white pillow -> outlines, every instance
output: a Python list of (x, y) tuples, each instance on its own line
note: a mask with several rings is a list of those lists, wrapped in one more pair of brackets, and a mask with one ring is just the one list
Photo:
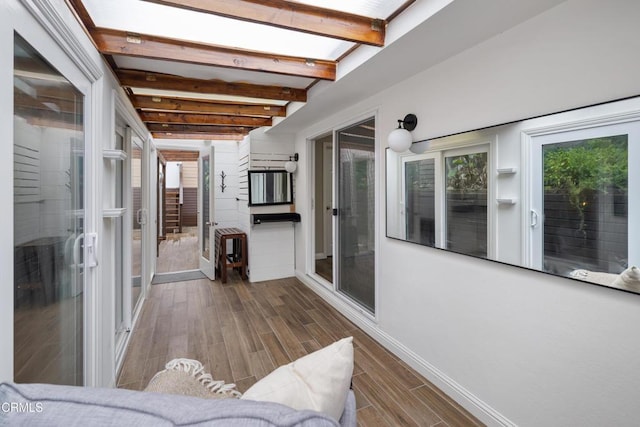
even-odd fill
[(352, 341), (354, 337), (348, 337), (278, 368), (268, 375), (257, 382), (244, 393), (241, 399), (275, 402), (300, 410), (307, 409), (321, 412), (339, 420), (344, 410), (345, 401), (350, 387), (353, 370), (353, 363), (354, 357)]
[(622, 272), (615, 280), (612, 285), (619, 288), (640, 292), (640, 269), (634, 266), (631, 266)]

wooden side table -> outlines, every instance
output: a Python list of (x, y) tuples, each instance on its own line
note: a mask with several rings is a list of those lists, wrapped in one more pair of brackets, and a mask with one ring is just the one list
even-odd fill
[[(215, 256), (216, 264), (216, 277), (220, 277), (222, 283), (226, 283), (227, 279), (227, 268), (235, 268), (240, 274), (243, 280), (247, 280), (247, 240), (246, 233), (237, 228), (220, 228), (215, 230), (215, 244), (216, 252)], [(227, 240), (233, 240), (232, 253), (227, 253)]]

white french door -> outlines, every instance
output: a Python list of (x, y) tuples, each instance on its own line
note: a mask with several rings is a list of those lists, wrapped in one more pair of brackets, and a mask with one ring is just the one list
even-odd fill
[(211, 280), (215, 280), (215, 241), (214, 237), (215, 229), (214, 213), (215, 193), (214, 152), (214, 147), (210, 146), (201, 150), (199, 158), (198, 207), (199, 256), (199, 268)]

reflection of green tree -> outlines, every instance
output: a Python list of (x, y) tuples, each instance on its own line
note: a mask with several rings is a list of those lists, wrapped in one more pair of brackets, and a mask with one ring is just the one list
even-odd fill
[(487, 187), (487, 153), (477, 153), (451, 157), (447, 158), (447, 190), (455, 190), (463, 194), (466, 192), (471, 192), (486, 191)]
[(544, 148), (544, 188), (546, 192), (566, 194), (572, 207), (576, 209), (580, 219), (579, 231), (585, 233), (585, 210), (589, 202), (596, 193), (606, 194), (610, 189), (618, 189), (626, 193), (628, 168), (627, 155), (627, 135), (591, 139), (551, 145)]

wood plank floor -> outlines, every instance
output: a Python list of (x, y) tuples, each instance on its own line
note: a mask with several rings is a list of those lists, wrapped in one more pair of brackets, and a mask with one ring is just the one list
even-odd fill
[(133, 333), (118, 381), (118, 387), (142, 390), (151, 377), (171, 359), (181, 357), (200, 360), (213, 377), (235, 385), (242, 392), (276, 368), (344, 337), (354, 336), (355, 360), (353, 384), (356, 395), (358, 422), (359, 426), (473, 426), (482, 424), (401, 360), (381, 346), (294, 278), (252, 284), (241, 280), (235, 272), (226, 285), (206, 279), (153, 285), (137, 327)]
[(197, 227), (183, 227), (183, 233), (167, 233), (166, 239), (160, 242), (156, 269), (158, 273), (163, 273), (190, 270), (199, 268), (199, 264)]

